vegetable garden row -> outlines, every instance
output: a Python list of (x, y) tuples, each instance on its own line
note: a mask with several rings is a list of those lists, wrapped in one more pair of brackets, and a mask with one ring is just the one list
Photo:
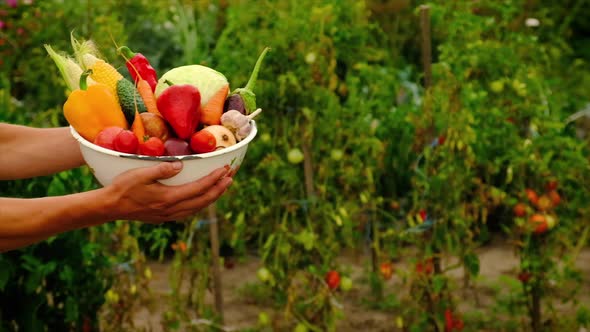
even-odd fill
[[(223, 331), (223, 271), (255, 255), (261, 262), (256, 284), (248, 286), (254, 299), (273, 303), (255, 317), (249, 331), (337, 331), (346, 318), (340, 300), (362, 285), (370, 289), (359, 301), (369, 310), (381, 311), (392, 318), (383, 331), (576, 331), (590, 327), (589, 276), (580, 255), (588, 249), (590, 206), (590, 171), (586, 115), (590, 79), (589, 6), (584, 0), (570, 0), (554, 4), (528, 0), (432, 1), (428, 3), (407, 0), (275, 1), (202, 0), (196, 1), (48, 1), (10, 1), (0, 4), (0, 121), (43, 127), (65, 126), (63, 113), (66, 85), (43, 44), (67, 51), (71, 33), (95, 41), (103, 56), (124, 75), (129, 75), (115, 45), (124, 45), (145, 55), (159, 74), (184, 64), (204, 64), (228, 75), (232, 87), (244, 86), (260, 53), (271, 46), (258, 75), (255, 103), (264, 110), (257, 122), (258, 131), (231, 189), (212, 208), (193, 218), (156, 226), (123, 220), (85, 230), (73, 231), (34, 246), (0, 255), (0, 331), (40, 331), (44, 325), (50, 331), (133, 331), (135, 312), (150, 303), (151, 261), (169, 263), (171, 292), (160, 321), (164, 330)], [(1, 196), (32, 197), (67, 194), (99, 187), (88, 168), (84, 167), (53, 176), (0, 183)], [(479, 295), (482, 280), (479, 250), (500, 239), (519, 261), (519, 269), (494, 281), (498, 291)], [(472, 307), (463, 305), (482, 295), (495, 299), (488, 306)], [(356, 267), (341, 257), (363, 257)], [(353, 277), (352, 270), (363, 270), (363, 278)], [(397, 288), (385, 287), (393, 277)]]

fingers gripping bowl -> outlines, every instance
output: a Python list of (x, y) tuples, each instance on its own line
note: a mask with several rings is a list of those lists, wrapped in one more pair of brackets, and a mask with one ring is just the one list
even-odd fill
[(99, 183), (105, 186), (109, 185), (115, 177), (124, 172), (141, 167), (148, 167), (162, 162), (177, 161), (183, 162), (183, 168), (180, 173), (171, 178), (158, 180), (164, 185), (178, 185), (197, 180), (207, 175), (215, 169), (229, 165), (233, 174), (238, 170), (246, 154), (249, 144), (257, 134), (257, 128), (254, 120), (250, 120), (252, 128), (248, 136), (236, 144), (226, 148), (207, 153), (177, 156), (149, 156), (124, 153), (104, 148), (90, 142), (82, 137), (74, 128), (70, 126), (71, 133), (78, 142), (84, 159)]

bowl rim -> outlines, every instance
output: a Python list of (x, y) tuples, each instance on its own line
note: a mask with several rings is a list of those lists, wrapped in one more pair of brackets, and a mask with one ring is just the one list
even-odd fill
[(257, 126), (255, 120), (250, 120), (252, 128), (248, 136), (244, 138), (244, 139), (229, 147), (206, 153), (188, 155), (172, 156), (150, 156), (124, 153), (102, 147), (90, 142), (84, 138), (70, 125), (70, 131), (73, 137), (81, 144), (95, 151), (114, 156), (123, 158), (139, 160), (164, 161), (176, 161), (198, 159), (203, 159), (223, 155), (239, 149), (248, 145), (250, 141), (252, 141), (257, 134)]

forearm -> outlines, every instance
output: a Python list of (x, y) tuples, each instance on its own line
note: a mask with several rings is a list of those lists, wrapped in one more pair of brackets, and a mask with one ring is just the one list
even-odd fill
[(64, 196), (27, 199), (0, 198), (0, 251), (4, 251), (14, 249), (49, 238), (54, 235), (73, 230), (97, 225), (111, 220), (113, 209), (116, 203), (110, 198), (107, 189), (102, 188), (97, 190)]
[(71, 135), (68, 127), (54, 128), (36, 128), (0, 123), (0, 169), (0, 180), (19, 179), (53, 174), (65, 170), (81, 166), (84, 162), (78, 143)]

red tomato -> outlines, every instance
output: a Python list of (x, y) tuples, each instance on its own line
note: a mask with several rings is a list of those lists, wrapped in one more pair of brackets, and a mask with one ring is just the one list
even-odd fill
[(541, 195), (538, 200), (537, 203), (537, 208), (541, 211), (546, 211), (552, 208), (552, 200), (546, 195)]
[(526, 215), (526, 205), (523, 203), (517, 203), (514, 207), (513, 211), (515, 216), (518, 217), (522, 217)]
[(557, 189), (558, 185), (558, 181), (556, 180), (551, 180), (547, 182), (546, 186), (546, 190), (549, 191), (553, 191)]
[(561, 202), (561, 198), (559, 194), (556, 190), (553, 190), (548, 193), (548, 195), (549, 197), (552, 202), (553, 206), (557, 206)]
[(531, 276), (531, 273), (526, 271), (524, 271), (519, 273), (518, 278), (522, 283), (526, 283), (530, 280)]
[(416, 265), (416, 271), (418, 274), (422, 274), (422, 273), (426, 274), (430, 274), (432, 273), (434, 269), (433, 260), (432, 258), (428, 258), (423, 262), (418, 262)]
[(393, 273), (393, 266), (391, 262), (384, 262), (380, 264), (380, 271), (381, 275), (384, 279), (388, 280), (392, 277)]
[(192, 150), (196, 153), (204, 153), (211, 152), (215, 150), (217, 146), (216, 138), (212, 133), (206, 130), (200, 130), (192, 135), (190, 139), (190, 146)]
[(114, 127), (107, 127), (101, 130), (95, 139), (94, 144), (98, 145), (111, 150), (115, 150), (114, 143), (115, 139), (120, 132), (124, 130), (123, 128), (112, 126)]
[(420, 217), (422, 222), (426, 221), (427, 217), (427, 213), (426, 210), (423, 209), (419, 211), (419, 215)]
[(88, 317), (86, 316), (85, 316), (83, 321), (82, 330), (84, 332), (92, 332), (93, 328), (92, 327), (92, 323)]
[(326, 283), (327, 283), (329, 288), (333, 290), (334, 289), (338, 288), (338, 287), (340, 283), (340, 276), (338, 272), (333, 270), (331, 270), (326, 274), (325, 279)]
[(533, 214), (529, 220), (530, 224), (534, 227), (534, 233), (536, 234), (540, 234), (545, 233), (548, 229), (548, 225), (547, 220), (544, 215), (540, 214)]
[(450, 309), (446, 309), (444, 314), (445, 318), (445, 332), (448, 332), (452, 331), (453, 327), (453, 314), (451, 310)]
[(160, 139), (156, 137), (151, 137), (143, 143), (139, 145), (138, 153), (142, 155), (153, 156), (160, 156), (164, 155), (165, 151), (165, 147), (164, 144), (161, 139)]
[(445, 332), (458, 331), (462, 331), (464, 327), (464, 324), (461, 318), (455, 316), (451, 310), (446, 308), (445, 313)]
[(532, 204), (537, 205), (538, 203), (538, 196), (536, 192), (534, 190), (530, 189), (526, 189), (525, 191), (528, 199)]
[(114, 149), (117, 151), (131, 154), (135, 154), (137, 152), (139, 141), (136, 135), (132, 131), (128, 130), (123, 130), (115, 137), (114, 144)]

